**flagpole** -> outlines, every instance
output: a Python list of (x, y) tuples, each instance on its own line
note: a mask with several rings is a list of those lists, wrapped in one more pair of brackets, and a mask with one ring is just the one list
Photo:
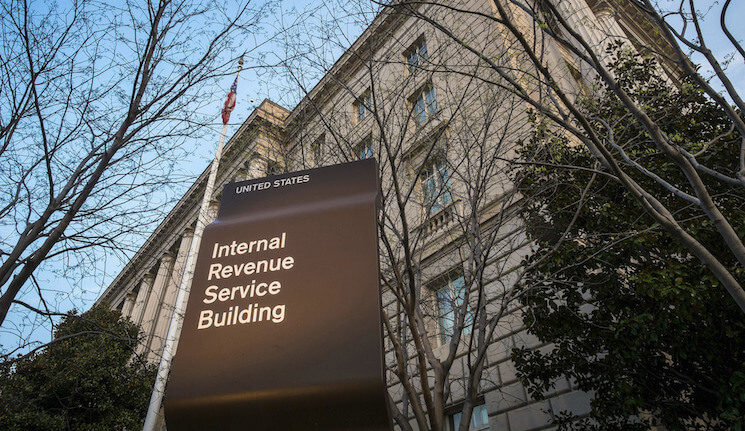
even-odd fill
[[(169, 373), (172, 359), (175, 353), (193, 277), (196, 260), (200, 245), (203, 232), (207, 222), (210, 201), (212, 196), (221, 154), (227, 131), (228, 124), (227, 119), (236, 101), (229, 106), (230, 92), (223, 111), (223, 126), (213, 161), (210, 166), (210, 171), (206, 187), (204, 192), (193, 235), (180, 283), (172, 317), (169, 327), (148, 410), (142, 431), (155, 431)], [(238, 81), (243, 63), (242, 56), (239, 60), (239, 66), (237, 75), (231, 90), (233, 92)]]

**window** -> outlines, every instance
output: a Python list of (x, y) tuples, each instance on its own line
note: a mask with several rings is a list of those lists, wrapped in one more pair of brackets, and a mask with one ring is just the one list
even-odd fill
[(358, 144), (357, 144), (355, 148), (355, 152), (359, 159), (365, 159), (373, 157), (374, 154), (372, 137), (370, 135), (364, 139)]
[(357, 121), (361, 121), (369, 116), (372, 108), (372, 100), (370, 91), (368, 89), (360, 95), (355, 103), (355, 109), (356, 117)]
[(450, 190), (450, 176), (448, 166), (444, 156), (439, 156), (422, 173), (422, 183), (423, 199), (425, 207), (430, 215), (435, 213), (444, 208), (452, 202), (452, 196)]
[(431, 84), (427, 84), (424, 88), (417, 93), (413, 101), (413, 115), (417, 124), (423, 124), (436, 113), (437, 109), (435, 90)]
[(460, 275), (452, 277), (448, 277), (443, 285), (436, 290), (438, 318), (441, 333), (441, 337), (443, 344), (449, 343), (454, 335), (456, 325), (462, 318), (463, 324), (463, 329), (462, 334), (469, 334), (473, 322), (473, 318), (471, 310), (467, 308), (465, 317), (460, 315), (460, 311), (466, 297), (466, 290), (464, 277)]
[(325, 134), (321, 134), (311, 145), (311, 149), (313, 160), (316, 165), (321, 164), (323, 155), (323, 150), (325, 143)]
[(425, 41), (423, 38), (419, 38), (406, 52), (404, 55), (406, 59), (407, 70), (411, 73), (415, 72), (417, 68), (421, 67), (427, 59), (428, 55), (427, 46)]
[(281, 173), (282, 169), (280, 164), (278, 161), (272, 160), (267, 160), (266, 169), (266, 175), (275, 175)]
[[(488, 416), (485, 403), (480, 405), (475, 406), (472, 412), (471, 419), (471, 423), (468, 431), (489, 430), (489, 425)], [(452, 424), (453, 430), (457, 430), (461, 420), (462, 415), (460, 412), (452, 415)]]

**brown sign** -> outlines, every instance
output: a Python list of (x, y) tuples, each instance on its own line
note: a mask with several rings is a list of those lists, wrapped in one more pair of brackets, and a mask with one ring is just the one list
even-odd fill
[(386, 404), (376, 223), (379, 195), (376, 161), (362, 161), (226, 185), (217, 220), (205, 229), (182, 330), (165, 397), (166, 425), (170, 431), (216, 429), (223, 430), (391, 430)]

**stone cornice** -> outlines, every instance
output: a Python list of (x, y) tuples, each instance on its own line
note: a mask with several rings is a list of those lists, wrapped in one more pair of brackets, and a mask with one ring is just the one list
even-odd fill
[(313, 111), (315, 106), (322, 106), (332, 98), (348, 83), (353, 71), (364, 65), (364, 59), (369, 57), (378, 47), (372, 45), (375, 41), (379, 40), (381, 35), (389, 32), (408, 18), (405, 14), (394, 12), (392, 8), (387, 8), (381, 12), (357, 39), (350, 48), (346, 50), (323, 77), (305, 96), (292, 111), (288, 117), (285, 124), (288, 134), (292, 134), (298, 121), (301, 123), (300, 127), (304, 126), (303, 116), (309, 111)]

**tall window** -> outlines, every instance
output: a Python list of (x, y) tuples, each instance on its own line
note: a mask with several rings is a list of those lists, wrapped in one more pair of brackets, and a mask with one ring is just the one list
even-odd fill
[(461, 308), (464, 303), (466, 295), (465, 281), (463, 275), (453, 277), (448, 277), (445, 283), (436, 290), (438, 316), (442, 343), (446, 344), (450, 342), (454, 335), (456, 325), (462, 318), (463, 324), (463, 329), (462, 334), (469, 334), (473, 321), (471, 310), (467, 307), (465, 316), (461, 316)]
[(372, 100), (370, 91), (366, 90), (358, 98), (354, 105), (356, 116), (357, 121), (361, 121), (369, 116), (371, 111), (372, 105)]
[[(488, 416), (485, 403), (474, 407), (471, 417), (471, 423), (469, 427), (469, 431), (473, 431), (488, 430), (489, 426)], [(456, 430), (460, 423), (462, 415), (463, 414), (459, 412), (452, 416), (452, 429)]]
[(417, 124), (423, 124), (436, 113), (437, 109), (436, 97), (435, 90), (432, 84), (426, 84), (424, 88), (417, 93), (413, 101), (413, 115)]
[(311, 149), (314, 163), (317, 165), (322, 162), (323, 152), (323, 148), (325, 144), (325, 134), (321, 134), (311, 145)]
[(419, 38), (405, 53), (406, 61), (408, 70), (411, 74), (418, 68), (422, 66), (428, 57), (428, 54), (426, 42), (423, 38)]
[(278, 174), (282, 172), (282, 168), (281, 165), (278, 161), (272, 160), (267, 160), (266, 169), (266, 175), (274, 175)]
[(359, 159), (365, 159), (373, 157), (374, 153), (372, 136), (368, 136), (355, 146), (355, 152)]
[(424, 202), (429, 214), (434, 214), (452, 202), (452, 196), (450, 190), (450, 176), (449, 169), (444, 156), (436, 158), (422, 173), (422, 187), (424, 198)]

